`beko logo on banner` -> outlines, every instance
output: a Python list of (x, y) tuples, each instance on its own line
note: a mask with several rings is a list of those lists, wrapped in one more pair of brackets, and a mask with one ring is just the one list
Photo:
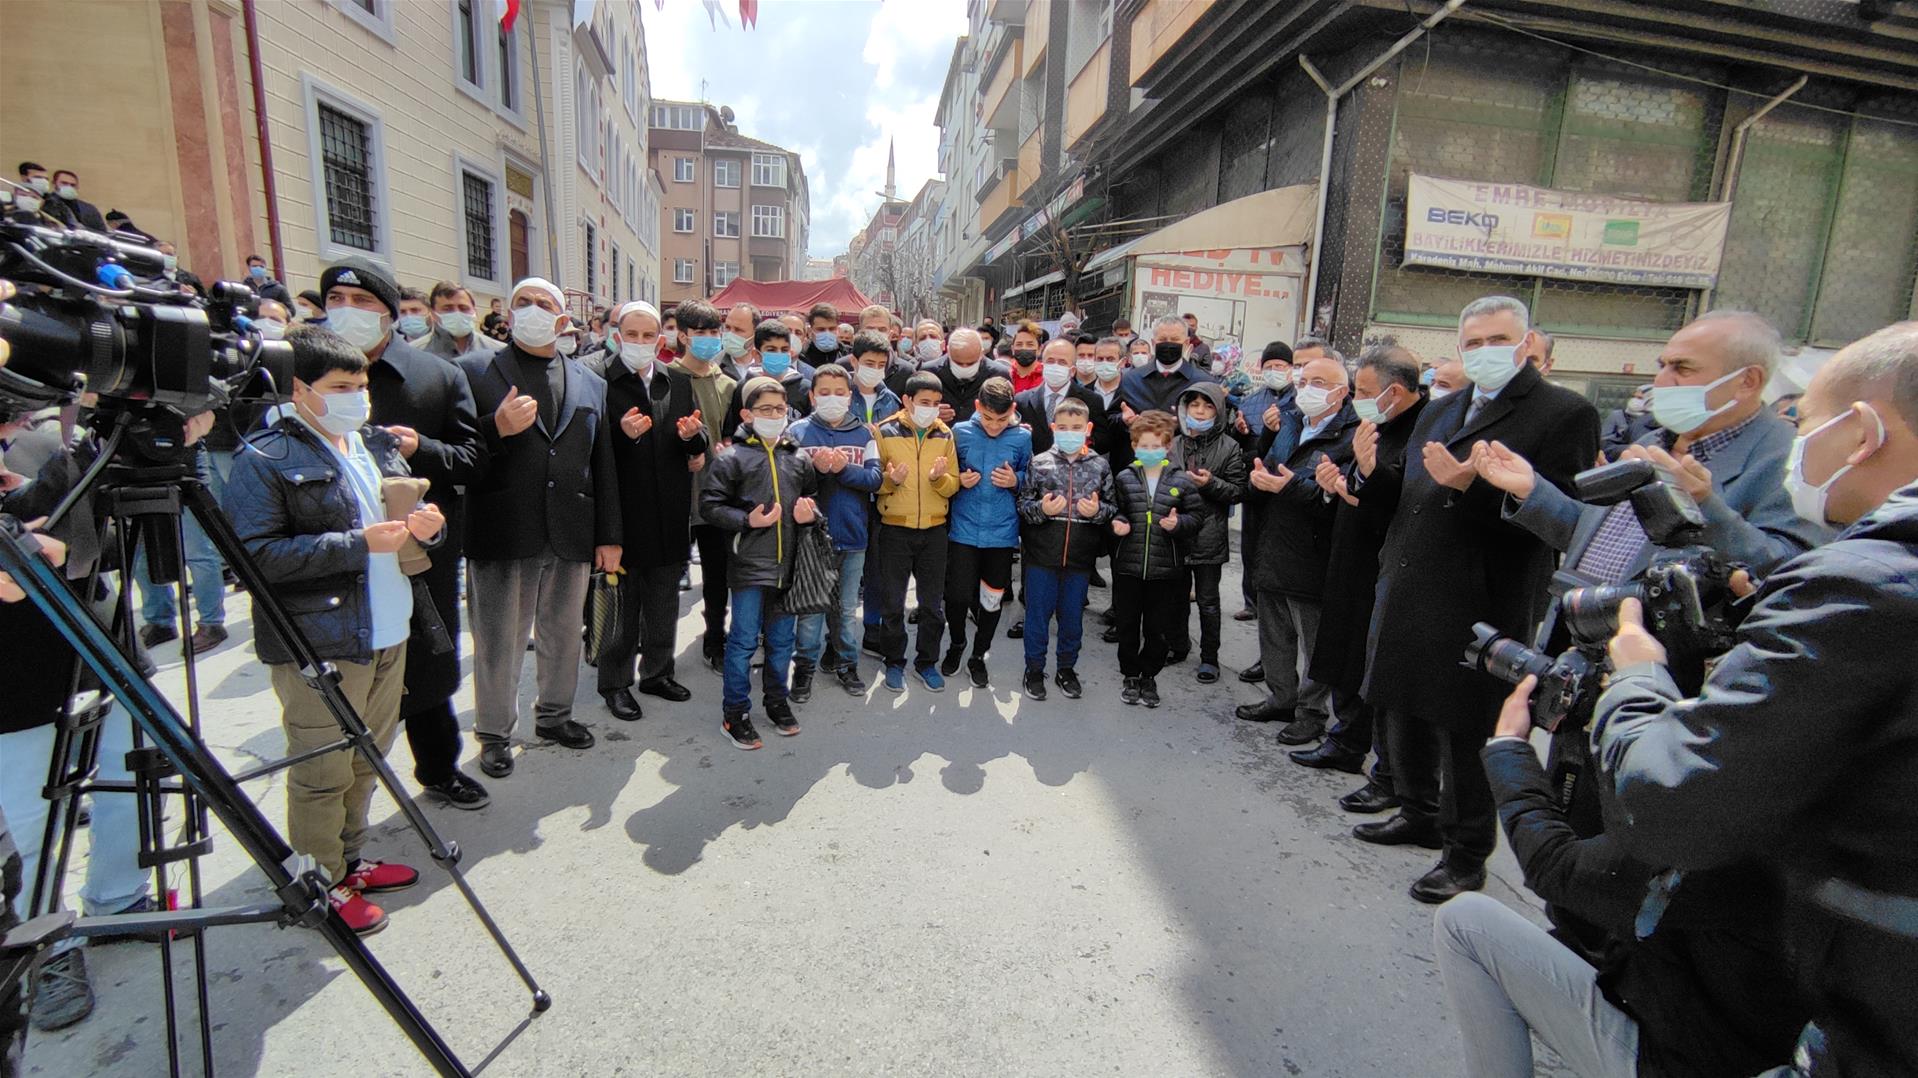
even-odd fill
[(1435, 207), (1428, 207), (1427, 216), (1428, 223), (1466, 226), (1487, 231), (1497, 228), (1500, 218), (1495, 214), (1479, 211), (1472, 211)]

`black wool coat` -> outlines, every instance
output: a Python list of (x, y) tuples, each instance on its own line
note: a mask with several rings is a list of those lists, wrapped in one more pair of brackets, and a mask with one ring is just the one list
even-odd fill
[(1546, 607), (1556, 553), (1532, 534), (1502, 519), (1503, 494), (1479, 478), (1462, 492), (1436, 482), (1423, 463), (1423, 446), (1435, 440), (1461, 461), (1479, 440), (1497, 440), (1532, 463), (1540, 479), (1572, 494), (1572, 477), (1593, 464), (1598, 451), (1599, 417), (1593, 405), (1576, 392), (1547, 382), (1528, 364), (1467, 423), (1473, 392), (1464, 390), (1424, 409), (1408, 441), (1402, 494), (1380, 555), (1380, 573), (1367, 647), (1368, 661), (1362, 696), (1376, 708), (1406, 712), (1450, 731), (1490, 733), (1508, 685), (1460, 664), (1476, 621), (1527, 642)]
[[(606, 411), (619, 485), (623, 538), (622, 567), (629, 571), (687, 563), (689, 556), (694, 477), (687, 462), (706, 453), (708, 442), (703, 421), (694, 439), (680, 439), (675, 422), (697, 410), (690, 377), (676, 368), (654, 363), (649, 377), (642, 379), (616, 360), (606, 366)], [(619, 423), (632, 407), (651, 417), (653, 427), (636, 440), (627, 436)]]
[(1256, 538), (1259, 547), (1251, 562), (1250, 580), (1255, 591), (1270, 592), (1317, 602), (1324, 590), (1337, 497), (1320, 488), (1315, 476), (1318, 459), (1328, 457), (1343, 470), (1353, 459), (1352, 442), (1359, 420), (1347, 401), (1321, 431), (1309, 437), (1300, 427), (1297, 441), (1287, 452), (1282, 442), (1274, 440), (1263, 459), (1268, 472), (1281, 462), (1294, 473), (1291, 481), (1276, 494), (1262, 491), (1248, 481), (1248, 499), (1257, 505), (1262, 520)]

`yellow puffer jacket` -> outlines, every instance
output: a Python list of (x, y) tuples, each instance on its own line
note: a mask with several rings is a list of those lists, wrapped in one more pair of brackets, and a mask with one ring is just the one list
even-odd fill
[[(929, 429), (919, 430), (911, 425), (904, 410), (879, 425), (877, 442), (883, 479), (876, 499), (882, 523), (919, 530), (940, 526), (947, 521), (949, 499), (959, 490), (958, 459), (950, 428), (936, 420)], [(909, 470), (904, 482), (895, 484), (890, 473), (895, 462), (905, 461)], [(931, 477), (935, 460), (945, 460), (944, 471), (935, 479)]]

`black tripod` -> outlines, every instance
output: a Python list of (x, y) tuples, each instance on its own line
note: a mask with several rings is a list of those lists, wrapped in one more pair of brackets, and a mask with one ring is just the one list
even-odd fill
[[(471, 1074), (360, 939), (330, 907), (326, 877), (306, 857), (297, 857), (240, 788), (241, 783), (344, 748), (361, 754), (532, 995), (535, 1016), (552, 1005), (458, 868), (459, 848), (443, 840), (385, 762), (371, 733), (340, 690), (336, 668), (320, 659), (275, 596), (189, 463), (149, 463), (118, 452), (130, 418), (121, 414), (107, 433), (99, 457), (55, 513), (54, 520), (81, 501), (92, 484), (118, 529), (123, 554), (132, 555), (136, 528), (146, 539), (156, 585), (181, 579), (181, 512), (190, 512), (254, 600), (255, 625), (285, 640), (304, 681), (319, 693), (343, 733), (339, 741), (232, 775), (210, 755), (198, 737), (197, 699), (188, 648), (189, 717), (183, 717), (141, 672), (130, 653), (129, 561), (124, 558), (116, 639), (41, 557), (22, 547), (14, 523), (0, 529), (0, 570), (11, 574), (72, 645), (109, 695), (123, 702), (135, 724), (135, 750), (128, 759), (132, 782), (103, 782), (95, 777), (102, 706), (72, 708), (58, 733), (50, 785), (49, 841), (57, 823), (65, 833), (45, 845), (31, 916), (56, 903), (81, 794), (135, 795), (141, 804), (141, 864), (163, 873), (165, 865), (184, 860), (188, 866), (188, 910), (77, 919), (73, 934), (159, 933), (162, 948), (171, 1074), (180, 1073), (169, 933), (194, 936), (203, 1072), (212, 1075), (212, 1038), (202, 931), (213, 926), (271, 921), (317, 929), (440, 1074)], [(201, 909), (197, 858), (211, 848), (206, 820), (209, 809), (266, 875), (279, 900), (275, 905)], [(183, 797), (186, 811), (181, 841), (169, 847), (164, 840), (163, 796)]]

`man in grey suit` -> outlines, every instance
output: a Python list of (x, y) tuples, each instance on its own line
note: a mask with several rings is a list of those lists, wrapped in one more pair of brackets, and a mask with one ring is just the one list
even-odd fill
[[(1831, 538), (1828, 530), (1799, 518), (1782, 483), (1794, 435), (1793, 427), (1766, 410), (1761, 395), (1779, 360), (1782, 343), (1778, 331), (1755, 313), (1715, 310), (1681, 328), (1663, 348), (1652, 394), (1652, 412), (1660, 425), (1620, 456), (1649, 459), (1671, 475), (1697, 502), (1705, 518), (1704, 544), (1761, 576), (1775, 565)], [(1644, 570), (1656, 553), (1627, 502), (1607, 508), (1584, 505), (1551, 484), (1536, 484), (1531, 464), (1496, 441), (1482, 445), (1473, 462), (1479, 476), (1508, 495), (1502, 515), (1566, 554), (1564, 567), (1598, 583), (1629, 579)]]

